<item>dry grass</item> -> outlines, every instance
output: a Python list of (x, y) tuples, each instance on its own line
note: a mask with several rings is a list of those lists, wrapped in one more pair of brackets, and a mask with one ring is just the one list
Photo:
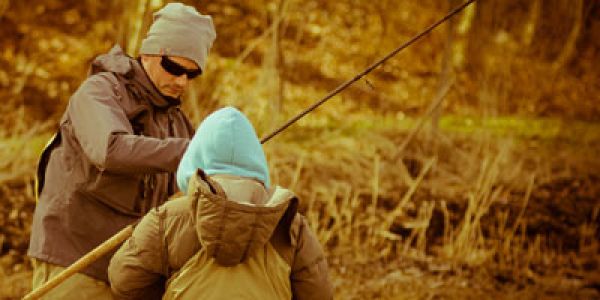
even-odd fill
[[(328, 104), (340, 109), (317, 111), (266, 145), (273, 182), (294, 190), (302, 200), (302, 209), (326, 250), (331, 264), (337, 295), (341, 298), (431, 299), (435, 297), (454, 298), (518, 297), (535, 299), (537, 294), (519, 294), (518, 286), (524, 282), (548, 287), (559, 283), (570, 288), (555, 293), (567, 297), (595, 281), (590, 275), (599, 268), (590, 264), (598, 255), (598, 217), (600, 205), (596, 203), (585, 222), (579, 222), (576, 231), (577, 249), (562, 249), (553, 236), (542, 233), (530, 234), (531, 211), (540, 208), (539, 197), (532, 197), (537, 189), (558, 179), (582, 177), (596, 165), (593, 139), (583, 139), (577, 150), (567, 148), (557, 151), (541, 143), (532, 150), (528, 140), (517, 132), (499, 133), (476, 127), (467, 132), (452, 130), (429, 131), (425, 118), (413, 122), (402, 115), (382, 116), (372, 111), (356, 110), (341, 98), (335, 98)], [(0, 183), (4, 186), (2, 193), (11, 205), (5, 208), (2, 221), (14, 227), (10, 233), (3, 228), (2, 237), (26, 241), (33, 203), (32, 178), (36, 158), (48, 137), (48, 125), (27, 126), (18, 122), (13, 130), (4, 132), (0, 152), (5, 159), (0, 166)], [(196, 101), (188, 101), (185, 108), (196, 122), (220, 103), (236, 104), (246, 111), (263, 134), (290, 113), (274, 113), (267, 104), (273, 95), (270, 89), (257, 87), (248, 92), (244, 87), (213, 89), (209, 86), (225, 86), (229, 77), (223, 69), (230, 61), (216, 59), (211, 75), (192, 89), (191, 96), (207, 99), (201, 108)], [(24, 248), (3, 264), (2, 296), (10, 298), (27, 289), (29, 281), (23, 256)], [(286, 91), (289, 100), (288, 111), (299, 111), (306, 101), (300, 98), (318, 98), (319, 91), (289, 84)], [(252, 78), (260, 72), (240, 63), (236, 68)], [(249, 98), (255, 99), (261, 106), (242, 101)], [(19, 271), (10, 269), (19, 264)]]
[[(433, 142), (427, 139), (417, 138), (413, 145), (427, 145), (437, 143), (437, 154), (420, 146), (409, 146), (403, 155), (394, 152), (406, 136), (399, 132), (379, 134), (371, 133), (359, 140), (328, 133), (312, 138), (302, 139), (302, 143), (278, 141), (268, 147), (275, 182), (290, 187), (300, 194), (309, 220), (334, 263), (335, 274), (368, 291), (378, 290), (377, 286), (408, 286), (407, 282), (421, 277), (405, 273), (405, 268), (415, 268), (415, 265), (403, 266), (399, 269), (383, 270), (373, 278), (365, 271), (364, 277), (340, 271), (354, 264), (370, 266), (383, 261), (393, 265), (398, 261), (410, 261), (425, 268), (416, 267), (424, 274), (446, 274), (433, 283), (436, 292), (420, 294), (422, 290), (412, 288), (413, 294), (397, 292), (407, 298), (424, 298), (441, 292), (453, 279), (446, 278), (447, 273), (459, 274), (465, 270), (488, 270), (489, 289), (498, 289), (493, 282), (507, 280), (511, 283), (524, 282), (547, 285), (546, 276), (564, 274), (555, 279), (568, 277), (569, 272), (578, 274), (577, 280), (571, 281), (572, 293), (594, 280), (589, 273), (574, 271), (582, 266), (569, 260), (571, 254), (551, 243), (548, 235), (527, 233), (528, 220), (526, 212), (538, 207), (531, 208), (531, 196), (536, 187), (536, 174), (543, 174), (543, 169), (528, 169), (531, 158), (514, 138), (500, 138), (482, 134), (475, 138), (467, 138), (450, 134)], [(597, 219), (599, 210), (596, 205), (590, 219), (580, 225), (577, 238), (580, 242), (579, 254), (592, 261), (598, 257)], [(479, 293), (463, 287), (462, 292), (449, 298), (463, 298), (465, 292), (474, 297)], [(349, 284), (339, 282), (338, 292), (342, 294)], [(462, 280), (472, 283), (473, 277), (466, 276)], [(575, 295), (565, 290), (561, 296)], [(525, 298), (536, 299), (535, 293)], [(531, 153), (535, 158), (541, 153)]]
[[(429, 61), (439, 50), (441, 38), (434, 33), (429, 40), (389, 63), (369, 78), (369, 83), (358, 82), (353, 90), (338, 96), (266, 145), (273, 182), (292, 189), (300, 196), (302, 209), (326, 250), (338, 299), (598, 299), (599, 220), (598, 190), (591, 189), (591, 197), (567, 198), (569, 189), (556, 187), (562, 180), (575, 183), (598, 170), (598, 132), (580, 141), (578, 136), (564, 141), (566, 134), (546, 137), (550, 129), (544, 127), (530, 135), (524, 127), (499, 133), (474, 126), (467, 131), (447, 130), (431, 131), (427, 126), (431, 110), (440, 105), (451, 84), (440, 89), (430, 109), (417, 120), (406, 119), (404, 112), (422, 110), (431, 97), (432, 78), (418, 74), (438, 66), (437, 62)], [(332, 34), (319, 37), (317, 46), (298, 45), (288, 47), (302, 55), (287, 53), (288, 67), (306, 64), (305, 60), (315, 63), (317, 72), (295, 74), (310, 77), (309, 82), (278, 84), (281, 80), (275, 57), (274, 27), (270, 26), (233, 59), (213, 53), (205, 75), (191, 87), (183, 108), (196, 124), (219, 105), (236, 105), (248, 114), (260, 133), (266, 133), (333, 87), (317, 81), (335, 82), (364, 67), (364, 50), (372, 52), (367, 56), (377, 56), (398, 39), (384, 39), (379, 47), (348, 49), (347, 44), (362, 44)], [(36, 159), (51, 130), (49, 125), (24, 124), (24, 99), (19, 96), (34, 65), (22, 64), (25, 69), (15, 80), (15, 89), (7, 94), (11, 101), (0, 134), (0, 196), (5, 204), (0, 211), (0, 240), (3, 247), (16, 248), (5, 252), (0, 260), (0, 299), (16, 299), (29, 288), (31, 272), (24, 256), (33, 206), (32, 181)], [(555, 75), (556, 80), (544, 80), (544, 65), (507, 48), (489, 43), (495, 52), (479, 51), (494, 59), (482, 65), (475, 74), (459, 73), (446, 104), (457, 112), (472, 111), (490, 118), (502, 112), (520, 111), (510, 97), (532, 101), (532, 111), (544, 111), (544, 93), (557, 90), (564, 94), (584, 95), (595, 73), (586, 71), (584, 81), (578, 81), (567, 73)], [(392, 22), (381, 30), (416, 30), (432, 16), (417, 14), (411, 28), (401, 28)], [(567, 201), (587, 207), (594, 200), (589, 213), (563, 214)], [(139, 37), (143, 24), (139, 17), (123, 31)], [(552, 234), (565, 222), (578, 224), (573, 230)], [(367, 103), (355, 95), (387, 100)], [(246, 62), (252, 56), (262, 57), (262, 65)], [(340, 30), (333, 25), (320, 24), (320, 30)], [(565, 246), (570, 238), (575, 240), (575, 246)], [(339, 34), (357, 35), (348, 29)], [(391, 114), (399, 106), (404, 111)], [(599, 178), (594, 177), (591, 184), (598, 184)], [(573, 189), (589, 189), (586, 184)], [(364, 27), (367, 33), (376, 29)]]
[(31, 271), (26, 271), (24, 272), (18, 272), (11, 275), (0, 274), (0, 299), (19, 299), (28, 292), (31, 288), (31, 279), (32, 275)]
[[(565, 162), (558, 153), (526, 152), (527, 144), (520, 143), (518, 138), (493, 136), (481, 130), (473, 134), (441, 132), (436, 135), (420, 134), (400, 152), (409, 133), (393, 128), (376, 129), (347, 126), (332, 130), (321, 130), (300, 126), (267, 144), (265, 148), (269, 158), (273, 182), (290, 188), (299, 194), (304, 212), (327, 252), (338, 297), (345, 299), (380, 298), (384, 299), (481, 298), (512, 298), (535, 299), (547, 292), (560, 298), (593, 298), (598, 279), (593, 276), (599, 266), (592, 263), (598, 256), (598, 223), (600, 204), (596, 203), (585, 221), (576, 228), (577, 249), (562, 249), (553, 236), (530, 233), (531, 213), (542, 205), (536, 193), (543, 183), (552, 182), (548, 169), (563, 178), (565, 173), (556, 170), (556, 162)], [(22, 272), (29, 267), (18, 252), (10, 256), (3, 256), (2, 295), (7, 299), (20, 294), (28, 288), (30, 274)], [(19, 217), (22, 212), (31, 210), (32, 192), (30, 184), (9, 184), (5, 179), (3, 192), (17, 214), (7, 211), (5, 215), (24, 219), (16, 222), (26, 236), (30, 214)], [(571, 175), (585, 172), (584, 163), (572, 157), (570, 166), (563, 165)], [(32, 165), (28, 154), (18, 157), (11, 150), (13, 161), (23, 163), (23, 172), (31, 174)], [(26, 154), (27, 142), (23, 142), (6, 146)], [(11, 174), (16, 166), (6, 163), (4, 174)], [(30, 177), (25, 177), (19, 182), (30, 182)], [(530, 287), (518, 288), (523, 284)]]

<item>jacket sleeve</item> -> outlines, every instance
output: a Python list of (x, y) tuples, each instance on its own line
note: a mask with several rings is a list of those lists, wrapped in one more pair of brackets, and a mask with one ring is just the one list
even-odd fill
[(112, 292), (116, 299), (160, 299), (164, 291), (164, 283), (167, 275), (163, 273), (166, 268), (164, 259), (166, 249), (162, 243), (163, 239), (159, 227), (160, 217), (156, 210), (152, 209), (148, 214), (143, 217), (141, 221), (136, 227), (132, 235), (120, 248), (111, 259), (108, 269), (108, 274)]
[(80, 87), (72, 97), (67, 110), (74, 134), (82, 148), (84, 155), (95, 165), (101, 169), (115, 172), (128, 173), (174, 172), (189, 142), (187, 138), (171, 138), (161, 139), (133, 134), (132, 127), (125, 113), (119, 104), (118, 83), (115, 78), (111, 80), (110, 74), (98, 74), (88, 78)]
[(308, 225), (304, 217), (297, 215), (299, 218), (298, 234), (296, 250), (291, 272), (291, 280), (293, 299), (297, 300), (312, 299), (333, 299), (333, 289), (328, 274), (328, 265), (322, 248), (317, 238)]

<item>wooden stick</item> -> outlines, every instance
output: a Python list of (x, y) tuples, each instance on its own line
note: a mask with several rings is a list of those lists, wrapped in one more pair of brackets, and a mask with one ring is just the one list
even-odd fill
[(112, 250), (113, 250), (120, 244), (132, 235), (133, 231), (133, 225), (129, 225), (106, 241), (95, 248), (70, 266), (35, 290), (26, 295), (22, 300), (28, 300), (39, 299), (48, 292), (63, 282), (74, 274), (79, 272)]

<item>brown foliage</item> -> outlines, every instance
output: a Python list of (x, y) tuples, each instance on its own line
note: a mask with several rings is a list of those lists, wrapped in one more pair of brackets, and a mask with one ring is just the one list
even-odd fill
[[(303, 201), (303, 209), (326, 248), (340, 298), (391, 298), (401, 294), (409, 298), (472, 297), (540, 298), (547, 295), (593, 297), (600, 237), (598, 158), (597, 126), (589, 122), (581, 134), (571, 135), (579, 120), (598, 121), (600, 85), (600, 1), (521, 1), (481, 0), (454, 20), (404, 51), (265, 146), (269, 157), (273, 181), (297, 191)], [(205, 74), (191, 86), (183, 107), (195, 124), (220, 105), (239, 105), (263, 135), (442, 16), (456, 1), (424, 1), (222, 0), (218, 1), (184, 1), (213, 16), (218, 35)], [(34, 206), (32, 184), (37, 154), (54, 128), (71, 95), (85, 77), (90, 61), (118, 41), (133, 56), (161, 1), (22, 1), (0, 0), (0, 97), (5, 100), (0, 109), (0, 200), (0, 282), (24, 282), (28, 265), (25, 253)], [(498, 116), (550, 117), (568, 120), (558, 125), (559, 134), (528, 133), (534, 122), (499, 133), (479, 124), (461, 131), (407, 130), (424, 124), (430, 118), (428, 105), (449, 79), (454, 81), (438, 113), (466, 116), (483, 116), (481, 123)], [(16, 284), (15, 290), (0, 295), (17, 298), (27, 286)]]

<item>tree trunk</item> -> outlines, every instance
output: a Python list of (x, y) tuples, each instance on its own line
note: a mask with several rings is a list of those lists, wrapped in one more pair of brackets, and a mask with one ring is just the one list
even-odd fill
[[(449, 19), (446, 23), (446, 42), (443, 55), (441, 71), (438, 80), (437, 88), (438, 92), (444, 88), (446, 82), (449, 81), (453, 70), (453, 59), (454, 33), (456, 25), (456, 20), (457, 16)], [(441, 117), (443, 105), (438, 105), (433, 112), (431, 122), (431, 127), (433, 136), (437, 135), (437, 133), (439, 126), (439, 120)], [(461, 4), (461, 0), (449, 0), (449, 11)]]
[(287, 4), (287, 0), (279, 0), (277, 11), (276, 13), (273, 24), (272, 46), (274, 51), (273, 64), (275, 71), (275, 80), (277, 81), (276, 90), (276, 97), (274, 100), (274, 112), (278, 115), (282, 112), (284, 103), (284, 90), (285, 86), (283, 78), (284, 64), (284, 55), (281, 43), (283, 32), (285, 28), (284, 23), (284, 16)]
[(573, 10), (574, 17), (573, 24), (570, 32), (567, 38), (564, 42), (564, 46), (556, 60), (553, 61), (552, 65), (552, 69), (555, 73), (559, 70), (570, 61), (575, 53), (576, 47), (576, 43), (580, 33), (582, 25), (583, 17), (583, 0), (574, 0), (573, 6), (574, 12)]
[(116, 1), (115, 7), (122, 7), (122, 14), (121, 21), (119, 25), (119, 31), (116, 42), (122, 46), (127, 54), (134, 57), (138, 55), (139, 48), (149, 27), (152, 22), (153, 11), (163, 6), (162, 0), (140, 0), (136, 1), (127, 2), (124, 4), (120, 1)]
[(9, 0), (0, 0), (0, 20), (4, 14), (8, 9), (10, 5), (8, 4), (10, 4)]
[(525, 24), (524, 32), (523, 37), (523, 43), (525, 47), (529, 47), (531, 44), (539, 18), (540, 14), (541, 5), (540, 0), (534, 0), (532, 5), (531, 5), (529, 13), (528, 20)]

